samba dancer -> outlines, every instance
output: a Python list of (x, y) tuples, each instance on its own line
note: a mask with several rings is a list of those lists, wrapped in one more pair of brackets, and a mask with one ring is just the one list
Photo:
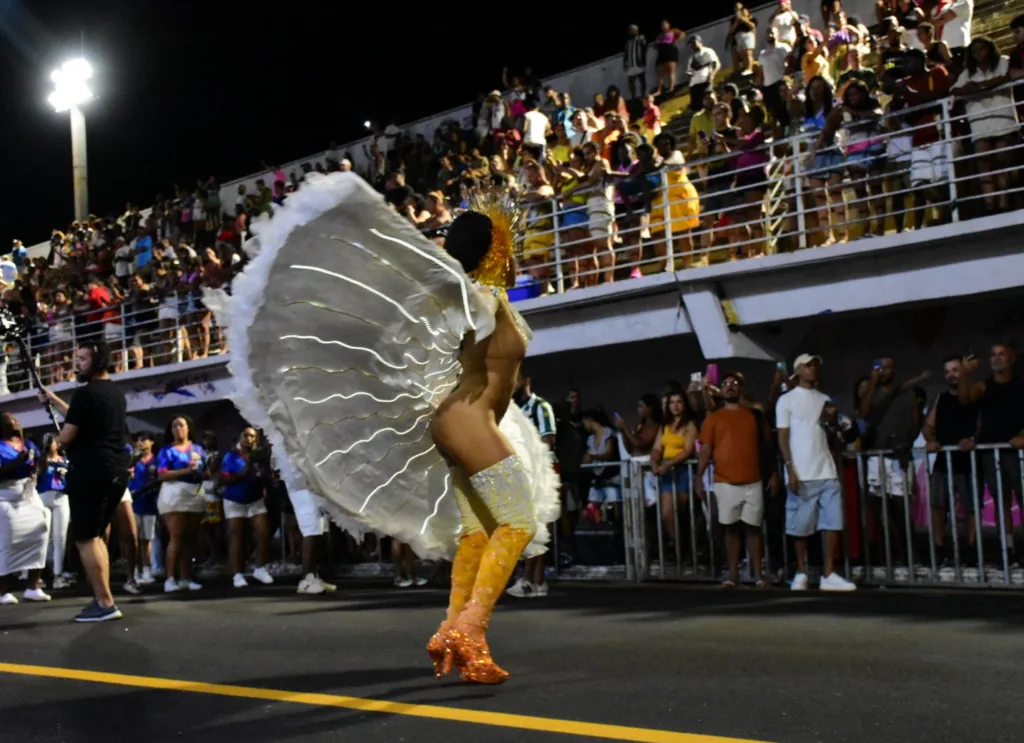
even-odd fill
[(500, 197), (490, 200), (485, 213), (467, 212), (451, 224), (444, 252), (395, 214), (361, 178), (345, 173), (310, 179), (269, 221), (257, 222), (253, 260), (234, 282), (232, 296), (207, 295), (227, 330), (237, 407), (250, 424), (264, 429), (273, 446), (275, 460), (289, 489), (315, 492), (333, 521), (356, 536), (372, 531), (393, 536), (424, 557), (454, 558), (449, 613), (427, 647), (439, 677), (456, 666), (466, 682), (502, 683), (509, 675), (492, 660), (485, 635), (495, 606), (520, 555), (544, 552), (548, 533), (539, 527), (558, 519), (560, 494), (550, 452), (519, 408), (509, 404), (531, 333), (503, 292), (515, 272), (516, 215), (504, 210)]

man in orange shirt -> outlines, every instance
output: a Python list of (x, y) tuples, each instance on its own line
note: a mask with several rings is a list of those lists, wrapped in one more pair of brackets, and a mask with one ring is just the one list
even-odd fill
[(724, 404), (707, 416), (701, 429), (697, 492), (702, 499), (706, 497), (703, 481), (705, 471), (712, 462), (719, 523), (724, 527), (726, 555), (730, 576), (722, 583), (722, 588), (734, 588), (739, 580), (739, 565), (742, 545), (741, 534), (745, 530), (752, 571), (758, 588), (768, 587), (762, 572), (763, 540), (761, 530), (764, 509), (761, 461), (762, 442), (771, 440), (764, 418), (742, 404), (742, 377), (734, 372), (722, 377), (720, 388)]

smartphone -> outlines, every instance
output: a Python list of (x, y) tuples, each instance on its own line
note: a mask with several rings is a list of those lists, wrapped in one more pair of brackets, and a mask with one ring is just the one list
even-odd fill
[(881, 371), (882, 367), (882, 362), (879, 360), (875, 360), (873, 364), (873, 370), (877, 371)]
[(719, 369), (717, 364), (713, 363), (707, 365), (705, 376), (707, 377), (709, 384), (717, 386), (718, 382)]
[(787, 373), (787, 365), (785, 361), (778, 361), (776, 364), (776, 368), (784, 377)]
[(698, 389), (702, 389), (703, 375), (699, 371), (691, 374), (690, 381), (697, 384)]

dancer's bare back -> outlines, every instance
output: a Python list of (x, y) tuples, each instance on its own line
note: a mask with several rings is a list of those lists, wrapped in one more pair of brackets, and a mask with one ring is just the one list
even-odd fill
[(433, 438), (440, 452), (449, 460), (472, 475), (512, 455), (515, 451), (497, 427), (506, 411), (515, 388), (519, 367), (527, 352), (527, 342), (514, 317), (506, 299), (499, 297), (495, 331), (479, 343), (472, 332), (465, 337), (460, 356), (462, 371), (459, 383), (436, 411), (432, 426)]

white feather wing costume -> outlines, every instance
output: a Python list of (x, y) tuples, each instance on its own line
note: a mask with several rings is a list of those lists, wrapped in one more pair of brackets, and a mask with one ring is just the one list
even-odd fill
[[(381, 197), (355, 174), (341, 173), (312, 178), (268, 219), (254, 225), (258, 244), (254, 258), (233, 283), (231, 295), (207, 292), (207, 303), (227, 330), (235, 405), (251, 424), (263, 429), (274, 446), (276, 462), (289, 488), (311, 490), (340, 527), (357, 535), (369, 531), (395, 536), (423, 557), (446, 557), (453, 554), (461, 527), (449, 470), (432, 441), (429, 425), (436, 407), (457, 384), (460, 372), (459, 349), (463, 336), (473, 329), (480, 340), (495, 329), (495, 303), (478, 291), (457, 262), (388, 208)], [(513, 403), (500, 425), (531, 473), (531, 498), (539, 526), (555, 521), (559, 512), (559, 490), (550, 452), (531, 423)], [(546, 529), (538, 529), (538, 538), (526, 551), (534, 555), (545, 550)]]

